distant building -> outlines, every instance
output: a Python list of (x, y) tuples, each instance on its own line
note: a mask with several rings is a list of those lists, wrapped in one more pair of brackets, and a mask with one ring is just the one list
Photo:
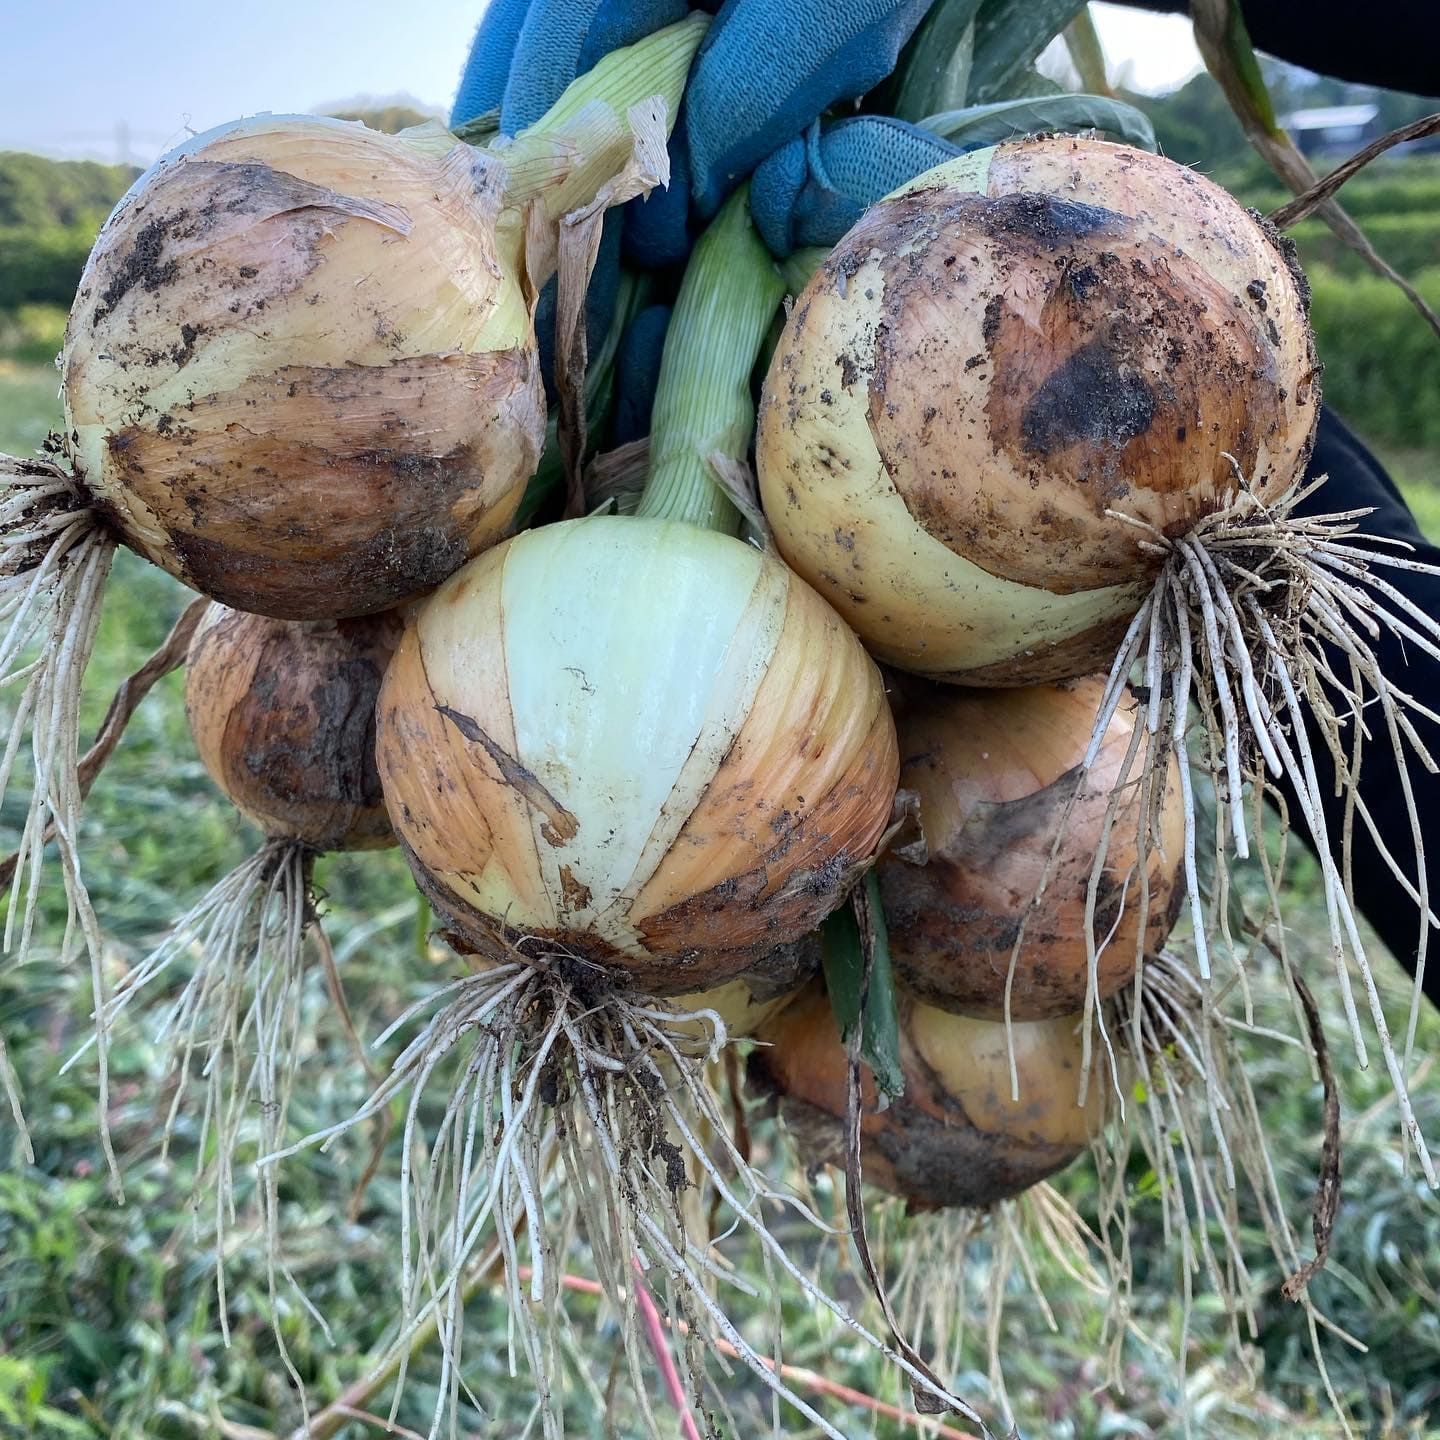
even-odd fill
[(1297, 110), (1281, 117), (1281, 125), (1290, 135), (1300, 150), (1307, 155), (1322, 155), (1338, 152), (1348, 154), (1381, 135), (1378, 104), (1364, 103)]

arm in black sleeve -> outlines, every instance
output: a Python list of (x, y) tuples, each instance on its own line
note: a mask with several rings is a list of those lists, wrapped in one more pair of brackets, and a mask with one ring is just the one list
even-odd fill
[[(1440, 4), (1435, 0), (1373, 0), (1362, 8), (1352, 0), (1242, 0), (1242, 10), (1253, 45), (1267, 54), (1317, 72), (1353, 82), (1424, 94), (1440, 92)], [(1189, 13), (1187, 0), (1119, 0), (1133, 7), (1165, 12)]]
[[(1440, 566), (1440, 548), (1426, 541), (1392, 479), (1349, 429), (1328, 408), (1322, 410), (1308, 475), (1330, 477), (1298, 509), (1311, 515), (1374, 506), (1374, 512), (1359, 522), (1362, 531), (1406, 542), (1414, 551), (1406, 557)], [(1355, 901), (1365, 917), (1397, 959), (1414, 972), (1419, 934), (1420, 910), (1392, 872), (1358, 814), (1353, 824), (1351, 860)], [(1417, 877), (1411, 822), (1390, 740), (1377, 708), (1371, 708), (1358, 788), (1385, 846), (1414, 883)], [(1425, 706), (1440, 713), (1440, 662), (1386, 630), (1372, 645), (1386, 679)], [(1407, 746), (1408, 769), (1426, 852), (1430, 909), (1440, 913), (1440, 775), (1429, 773)], [(1310, 724), (1310, 741), (1325, 807), (1326, 828), (1336, 860), (1344, 819), (1344, 801), (1333, 795), (1334, 767), (1316, 726)], [(1430, 616), (1440, 616), (1440, 576), (1378, 566), (1375, 572)], [(1440, 1007), (1440, 938), (1432, 937), (1433, 960), (1427, 961), (1424, 989), (1430, 1001)], [(1440, 761), (1440, 726), (1412, 714), (1414, 729), (1435, 758)], [(1295, 831), (1309, 842), (1292, 789), (1283, 786)], [(1336, 675), (1348, 675), (1348, 661), (1336, 650), (1330, 656)]]

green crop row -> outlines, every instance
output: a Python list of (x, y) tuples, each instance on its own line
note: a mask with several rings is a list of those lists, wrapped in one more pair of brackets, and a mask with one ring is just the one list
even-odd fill
[[(1398, 287), (1375, 275), (1349, 276), (1321, 267), (1311, 272), (1314, 301), (1312, 314), (1324, 371), (1322, 386), (1326, 400), (1370, 439), (1402, 446), (1440, 447), (1440, 408), (1434, 401), (1440, 390), (1440, 340)], [(1440, 309), (1440, 266), (1417, 274), (1415, 284), (1432, 309)]]

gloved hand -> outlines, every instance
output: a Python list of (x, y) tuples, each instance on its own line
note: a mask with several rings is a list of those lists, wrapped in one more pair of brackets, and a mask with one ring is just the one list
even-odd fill
[(709, 220), (736, 186), (746, 179), (766, 157), (807, 130), (832, 104), (857, 98), (880, 83), (894, 68), (899, 53), (933, 0), (726, 0), (698, 53), (686, 92), (685, 137), (689, 147), (692, 198), (701, 217)]
[(577, 76), (587, 71), (605, 55), (684, 18), (689, 8), (686, 0), (491, 0), (473, 41), (451, 114), (451, 128), (465, 123), (489, 109), (500, 109), (500, 133), (511, 136), (540, 118)]
[(889, 116), (860, 115), (823, 127), (817, 122), (808, 133), (779, 148), (757, 167), (751, 182), (750, 203), (753, 221), (772, 254), (783, 259), (802, 246), (833, 247), (868, 207), (911, 178), (963, 152), (932, 133)]
[[(933, 0), (725, 0), (697, 56), (671, 143), (671, 187), (627, 208), (625, 249), (644, 268), (659, 268), (683, 261), (693, 240), (692, 205), (701, 222), (714, 214), (727, 195), (768, 156), (800, 138), (832, 104), (857, 98), (885, 78)], [(462, 124), (487, 108), (501, 108), (500, 131), (509, 135), (538, 119), (572, 80), (609, 51), (684, 17), (687, 0), (493, 0), (475, 39), (452, 115), (452, 124)], [(824, 146), (826, 173), (841, 185), (877, 173), (896, 174), (897, 155), (906, 142), (883, 127), (845, 131)], [(794, 204), (832, 204), (833, 185), (819, 180), (814, 186), (801, 183)], [(873, 165), (860, 154), (870, 140), (883, 148)], [(862, 184), (863, 195), (879, 198), (872, 185)], [(793, 156), (785, 173), (795, 174)]]
[[(958, 152), (946, 143), (899, 121), (863, 116), (818, 130), (819, 116), (831, 105), (860, 96), (883, 80), (933, 0), (725, 0), (697, 56), (670, 145), (671, 187), (623, 207), (623, 249), (630, 261), (651, 272), (683, 262), (700, 225), (768, 155), (751, 202), (758, 229), (778, 256), (801, 244), (833, 244), (868, 204), (920, 171)], [(493, 0), (474, 41), (452, 116), (455, 125), (498, 105), (501, 133), (512, 134), (541, 116), (570, 82), (607, 52), (684, 17), (686, 0)], [(644, 422), (655, 376), (635, 369), (659, 362), (663, 311), (647, 317), (617, 374), (621, 405), (631, 427)], [(604, 334), (613, 313), (619, 261), (607, 220), (606, 240), (592, 277), (586, 310), (589, 334)], [(541, 296), (537, 330), (553, 329), (553, 294)], [(542, 368), (551, 387), (550, 337), (542, 338)]]

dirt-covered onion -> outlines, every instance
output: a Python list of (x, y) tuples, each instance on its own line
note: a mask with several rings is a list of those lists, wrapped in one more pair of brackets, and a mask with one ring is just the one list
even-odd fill
[(102, 231), (81, 280), (63, 352), (67, 451), (78, 474), (132, 547), (205, 594), (241, 609), (280, 617), (314, 619), (374, 612), (433, 586), (506, 529), (543, 445), (544, 411), (526, 280), (497, 237), (502, 175), (465, 146), (438, 155), (433, 146), (320, 117), (266, 116), (208, 131), (162, 159), (135, 184)]
[[(1031, 1022), (1004, 1023), (953, 1015), (901, 993), (899, 1011), (904, 1094), (881, 1111), (868, 1072), (862, 1074), (861, 1158), (864, 1177), (920, 1208), (990, 1205), (1017, 1194), (1071, 1162), (1100, 1131), (1105, 1115), (1105, 1083), (1093, 1073), (1084, 1105), (1079, 1104), (1083, 1046), (1078, 1016)], [(825, 989), (818, 983), (762, 1027), (750, 1064), (754, 1085), (779, 1096), (781, 1113), (808, 1163), (843, 1163), (848, 1058)], [(1009, 1044), (1013, 1041), (1020, 1100), (1012, 1100)]]
[[(185, 913), (162, 944), (130, 971), (99, 1017), (102, 1032), (125, 1010), (156, 991), (178, 961), (191, 966), (163, 1028), (165, 1055), (175, 1081), (167, 1123), (167, 1138), (195, 1079), (205, 1090), (199, 1148), (207, 1157), (203, 1188), (212, 1189), (218, 1254), (235, 1219), (235, 1159), (245, 1134), (258, 1125), (262, 1154), (279, 1147), (286, 1137), (288, 1105), (297, 1067), (310, 1048), (303, 1037), (311, 967), (321, 970), (329, 993), (322, 1013), (353, 1040), (339, 972), (323, 928), (313, 881), (315, 862), (324, 852), (374, 849), (394, 844), (375, 763), (375, 708), (382, 677), (403, 627), (396, 613), (306, 624), (245, 614), (211, 603), (191, 639), (186, 662), (186, 709), (198, 752), (219, 789), (265, 836), (261, 844)], [(269, 1243), (278, 1248), (276, 1176), (263, 1173), (258, 1196)]]
[(607, 57), (574, 83), (541, 120), (500, 148), (474, 149), (433, 125), (392, 136), (322, 116), (260, 116), (203, 133), (165, 156), (133, 185), (102, 230), (79, 286), (63, 353), (66, 453), (81, 484), (126, 543), (210, 597), (246, 611), (307, 620), (373, 613), (431, 588), (508, 530), (545, 441), (545, 412), (533, 323), (536, 288), (558, 261), (555, 228), (567, 210), (588, 205), (619, 169), (629, 177), (615, 194), (636, 194), (656, 178), (628, 164), (642, 135), (652, 149), (673, 119), (683, 77), (706, 23), (687, 20)]
[(391, 817), (421, 885), (451, 926), (479, 950), (514, 944), (527, 956), (569, 957), (574, 967), (661, 995), (708, 989), (748, 969), (775, 946), (807, 934), (842, 898), (855, 862), (869, 855), (889, 818), (897, 770), (894, 731), (878, 672), (836, 614), (782, 563), (737, 540), (681, 522), (625, 517), (592, 517), (527, 532), (472, 562), (428, 600), (408, 627), (382, 688), (377, 753)]
[[(1094, 954), (1096, 998), (1107, 998), (1133, 977), (1141, 955), (1158, 953), (1183, 903), (1183, 835), (1178, 768), (1173, 759), (1144, 801), (1158, 812), (1158, 824), (1142, 824), (1140, 784), (1130, 784), (1111, 800), (1126, 764), (1138, 716), (1133, 700), (1116, 710), (1100, 752), (1087, 772), (1081, 769), (1105, 688), (1100, 678), (1016, 690), (960, 691), (945, 686), (911, 693), (898, 719), (902, 788), (916, 793), (929, 856), (923, 867), (887, 856), (878, 870), (895, 973), (902, 983), (929, 1003), (960, 1013), (998, 1019), (1008, 1009), (1013, 1019), (1032, 1020), (1079, 1011), (1085, 1006)], [(1143, 741), (1129, 768), (1143, 771)]]
[(1231, 501), (1240, 474), (1261, 500), (1278, 497), (1301, 475), (1318, 413), (1317, 366), (1307, 316), (1307, 291), (1272, 236), (1227, 193), (1195, 172), (1153, 154), (1099, 141), (1060, 136), (1012, 141), (942, 165), (872, 208), (832, 253), (796, 302), (770, 367), (756, 448), (764, 504), (782, 554), (838, 608), (877, 656), (902, 668), (972, 684), (1020, 685), (1106, 669), (1160, 562), (1115, 511), (1174, 536)]
[(350, 620), (308, 623), (267, 619), (211, 604), (191, 643), (186, 668), (186, 708), (197, 749), (212, 778), (234, 805), (272, 839), (291, 839), (320, 851), (374, 848), (394, 844), (375, 761), (375, 712), (381, 681), (403, 627), (395, 612)]

